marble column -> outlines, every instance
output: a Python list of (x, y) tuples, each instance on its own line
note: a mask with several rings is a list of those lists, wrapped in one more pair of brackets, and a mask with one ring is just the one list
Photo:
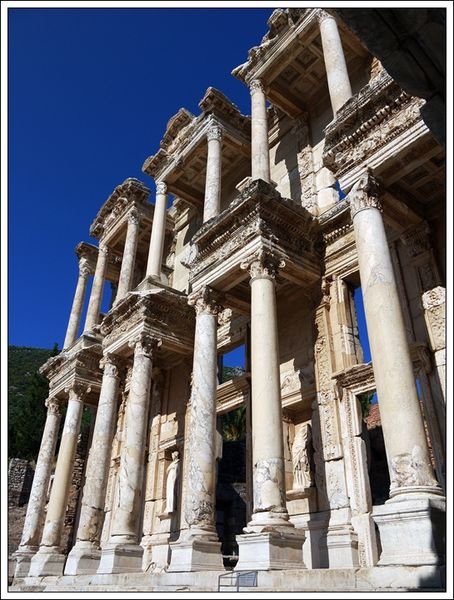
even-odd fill
[(86, 258), (82, 257), (79, 262), (79, 275), (68, 324), (67, 330), (63, 346), (63, 349), (66, 349), (74, 343), (78, 336), (78, 332), (85, 296), (88, 277), (91, 273), (91, 269), (88, 261)]
[(146, 277), (151, 277), (160, 281), (165, 235), (167, 208), (167, 186), (165, 182), (156, 182), (156, 196), (151, 236), (149, 250), (146, 272)]
[(338, 111), (352, 95), (352, 92), (342, 45), (336, 20), (331, 15), (321, 9), (318, 14), (325, 66), (327, 75), (328, 85), (333, 114), (335, 118)]
[(121, 269), (115, 303), (118, 303), (131, 289), (133, 278), (138, 239), (140, 218), (139, 212), (134, 208), (128, 215), (128, 220), (127, 231), (123, 254)]
[[(436, 530), (443, 505), (442, 491), (435, 478), (430, 460), (425, 430), (418, 397), (402, 312), (382, 215), (378, 183), (369, 171), (354, 185), (348, 196), (354, 228), (365, 313), (384, 438), (391, 482), (390, 499), (385, 506), (374, 509), (374, 517), (380, 529), (383, 552), (379, 564), (432, 564), (438, 561), (435, 541), (432, 537), (432, 525)], [(399, 545), (394, 542), (398, 537)]]
[(94, 326), (98, 324), (101, 305), (103, 296), (105, 273), (106, 273), (108, 256), (108, 249), (106, 245), (102, 243), (99, 244), (97, 262), (89, 301), (85, 325), (84, 332), (91, 332)]
[(16, 562), (15, 577), (24, 577), (28, 575), (31, 557), (38, 551), (40, 538), (44, 520), (44, 512), (49, 482), (52, 470), (61, 416), (61, 401), (54, 397), (49, 397), (46, 401), (47, 415), (30, 495), (20, 545), (14, 555)]
[(69, 390), (69, 396), (65, 420), (58, 455), (53, 484), (49, 500), (40, 548), (31, 561), (30, 576), (62, 575), (65, 556), (61, 551), (60, 546), (63, 524), (66, 511), (78, 438), (83, 410), (83, 397), (92, 390), (86, 386), (75, 384)]
[(126, 426), (121, 454), (118, 482), (119, 489), (117, 505), (113, 507), (113, 511), (109, 542), (103, 548), (98, 573), (141, 572), (143, 547), (139, 545), (139, 528), (141, 521), (144, 479), (144, 469), (147, 427), (152, 379), (153, 359), (161, 343), (158, 339), (142, 333), (129, 344), (135, 349), (130, 387), (125, 416)]
[(220, 297), (214, 290), (205, 287), (189, 296), (189, 304), (195, 307), (196, 315), (191, 400), (191, 415), (187, 440), (184, 451), (185, 473), (190, 486), (184, 495), (184, 518), (189, 528), (181, 533), (178, 541), (171, 545), (171, 562), (168, 571), (223, 570), (221, 551), (216, 530), (215, 508), (216, 498), (216, 401), (217, 379), (217, 319)]
[(210, 125), (207, 134), (208, 149), (207, 154), (206, 179), (204, 204), (203, 223), (220, 214), (221, 198), (221, 179), (222, 157), (221, 151), (222, 139), (222, 127), (214, 120)]
[(120, 380), (119, 372), (120, 362), (119, 358), (107, 353), (101, 361), (100, 365), (104, 372), (91, 445), (87, 463), (76, 542), (69, 554), (65, 567), (65, 575), (87, 574), (96, 572), (101, 554), (100, 549), (100, 541), (104, 517), (104, 506), (111, 455), (114, 430), (117, 414), (117, 409)]
[(303, 568), (302, 546), (305, 536), (296, 531), (290, 522), (286, 506), (285, 472), (280, 375), (275, 279), (279, 268), (286, 264), (271, 252), (261, 249), (240, 265), (248, 270), (251, 277), (251, 373), (252, 395), (252, 440), (253, 478), (253, 508), (252, 519), (245, 529), (246, 535), (237, 536), (239, 547), (239, 561), (235, 569), (273, 569), (283, 565), (287, 568)]
[(269, 183), (271, 182), (270, 173), (269, 143), (268, 140), (268, 119), (266, 105), (266, 98), (264, 88), (260, 80), (255, 79), (250, 83), (251, 103), (251, 172), (252, 180), (261, 179)]

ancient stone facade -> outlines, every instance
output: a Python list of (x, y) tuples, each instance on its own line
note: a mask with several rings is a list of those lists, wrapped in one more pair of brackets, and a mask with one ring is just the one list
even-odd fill
[[(443, 563), (443, 520), (445, 501), (444, 176), (444, 152), (420, 117), (424, 100), (406, 94), (339, 18), (321, 9), (275, 9), (261, 45), (250, 50), (247, 62), (232, 71), (251, 91), (251, 116), (244, 116), (219, 90), (207, 88), (197, 117), (182, 107), (168, 122), (158, 150), (144, 162), (143, 172), (156, 180), (155, 198), (141, 181), (127, 178), (105, 201), (89, 230), (100, 244), (78, 245), (79, 273), (63, 351), (41, 368), (49, 380), (48, 414), (22, 541), (17, 551), (16, 578), (56, 576), (79, 576), (95, 583), (144, 574), (188, 582), (187, 573), (221, 571), (237, 556), (236, 571), (363, 569), (372, 582), (374, 569), (405, 566), (424, 569)], [(64, 550), (62, 534), (84, 405), (96, 412), (71, 544)], [(217, 426), (221, 416), (245, 406), (245, 439), (235, 460), (244, 462), (237, 475), (218, 481), (223, 442)], [(374, 462), (360, 400), (377, 392), (383, 440), (373, 448), (381, 454)], [(219, 374), (219, 357), (242, 344), (246, 350), (244, 371), (225, 382)], [(41, 495), (49, 480), (61, 409), (67, 406), (53, 484), (46, 514)], [(360, 287), (373, 362), (364, 362), (355, 299)], [(110, 311), (100, 315), (102, 292), (108, 280), (114, 291)], [(93, 278), (85, 325), (80, 326), (88, 279)], [(385, 482), (377, 493), (373, 482), (377, 474)]]

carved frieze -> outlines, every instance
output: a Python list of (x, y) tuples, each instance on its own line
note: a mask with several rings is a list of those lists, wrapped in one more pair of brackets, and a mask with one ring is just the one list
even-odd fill
[(338, 112), (335, 120), (327, 126), (323, 158), (323, 164), (335, 173), (338, 177), (356, 165), (366, 160), (381, 148), (388, 144), (404, 131), (409, 129), (421, 119), (420, 109), (424, 103), (422, 99), (412, 97), (405, 93), (392, 79), (384, 69), (373, 79), (357, 94), (350, 99)]

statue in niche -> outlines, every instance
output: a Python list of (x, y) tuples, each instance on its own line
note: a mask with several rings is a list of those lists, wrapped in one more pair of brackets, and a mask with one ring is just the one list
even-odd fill
[(166, 488), (166, 508), (165, 512), (168, 514), (173, 514), (176, 510), (176, 484), (178, 479), (180, 467), (180, 460), (178, 451), (174, 451), (172, 454), (172, 461), (168, 467), (166, 473), (167, 473)]
[(292, 447), (293, 479), (293, 489), (307, 489), (313, 485), (313, 476), (311, 470), (311, 450), (312, 446), (311, 441), (311, 428), (309, 423), (306, 423), (297, 430)]

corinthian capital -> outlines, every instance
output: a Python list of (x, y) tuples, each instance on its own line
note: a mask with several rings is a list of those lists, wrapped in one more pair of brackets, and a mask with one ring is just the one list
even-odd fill
[(215, 140), (221, 140), (223, 135), (223, 130), (222, 128), (216, 121), (212, 120), (209, 125), (209, 127), (207, 131), (207, 139), (208, 141)]
[(46, 399), (45, 404), (48, 410), (48, 413), (52, 415), (59, 416), (61, 413), (61, 402), (58, 398), (54, 397), (50, 397)]
[(156, 182), (156, 193), (159, 194), (166, 194), (167, 192), (167, 184), (163, 181), (158, 181), (160, 182)]
[(135, 208), (131, 210), (128, 216), (128, 223), (130, 223), (132, 225), (137, 225), (139, 224), (140, 216), (139, 211)]
[(92, 272), (92, 270), (89, 262), (86, 257), (82, 257), (79, 261), (79, 273), (81, 277), (87, 278)]
[(217, 291), (207, 286), (205, 286), (200, 290), (192, 294), (188, 298), (188, 304), (194, 307), (197, 315), (204, 314), (217, 315), (223, 308), (221, 304), (222, 297)]
[(69, 394), (69, 399), (79, 401), (77, 402), (82, 402), (85, 397), (91, 392), (91, 387), (87, 384), (80, 382), (75, 382), (71, 387), (65, 388), (65, 392)]
[(100, 242), (98, 248), (98, 253), (99, 253), (105, 256), (105, 258), (107, 258), (109, 253), (109, 250), (107, 244), (103, 242)]
[(106, 353), (100, 361), (99, 365), (101, 369), (103, 369), (105, 377), (106, 376), (117, 378), (119, 377), (119, 370), (121, 365), (121, 361), (120, 357), (110, 353)]
[(375, 208), (382, 211), (382, 204), (379, 197), (380, 193), (380, 188), (378, 182), (372, 174), (372, 172), (369, 168), (366, 173), (355, 183), (347, 197), (350, 202), (350, 206), (352, 221), (358, 212), (371, 208)]
[(260, 249), (253, 254), (240, 264), (240, 268), (248, 271), (252, 280), (260, 278), (265, 278), (274, 280), (279, 270), (285, 267), (285, 261), (279, 256), (268, 250)]
[(134, 348), (134, 356), (141, 355), (145, 356), (148, 358), (152, 358), (156, 352), (160, 347), (163, 341), (143, 332), (140, 334), (129, 343), (130, 347)]
[(255, 79), (250, 82), (249, 87), (251, 95), (257, 92), (265, 93), (265, 89), (260, 79)]
[(332, 19), (335, 20), (333, 16), (327, 12), (322, 9), (318, 9), (316, 13), (316, 17), (320, 25), (324, 20), (328, 19)]

